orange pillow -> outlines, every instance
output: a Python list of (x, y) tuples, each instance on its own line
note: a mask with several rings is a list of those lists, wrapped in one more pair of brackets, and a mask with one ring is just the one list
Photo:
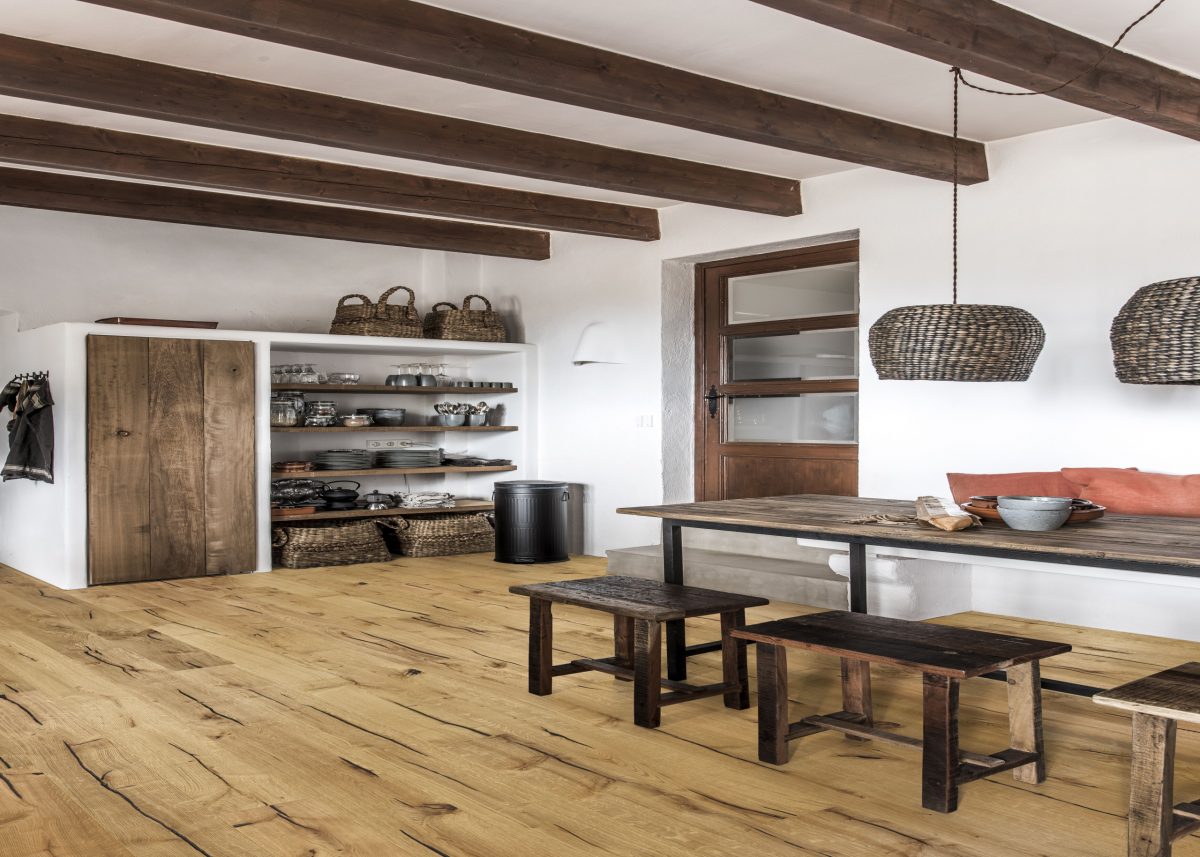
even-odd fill
[(1082, 498), (1084, 488), (1098, 478), (1113, 474), (1119, 474), (1138, 471), (1138, 468), (1091, 467), (1093, 468), (1063, 468), (1061, 472), (1067, 481), (1073, 484), (1073, 496)]
[(947, 473), (947, 477), (952, 495), (956, 503), (966, 502), (971, 496), (1016, 495), (1075, 497), (1077, 488), (1058, 471), (990, 474)]
[(1116, 470), (1095, 474), (1083, 486), (1080, 496), (1107, 507), (1112, 513), (1134, 515), (1151, 515), (1177, 517), (1200, 517), (1200, 475), (1174, 475)]

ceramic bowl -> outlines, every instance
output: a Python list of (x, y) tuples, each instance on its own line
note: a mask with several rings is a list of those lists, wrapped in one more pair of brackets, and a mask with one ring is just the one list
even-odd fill
[(462, 426), (466, 421), (466, 414), (454, 414), (444, 415), (438, 414), (433, 417), (433, 424), (446, 427)]
[(1029, 511), (1069, 511), (1073, 498), (1038, 496), (999, 496), (996, 503), (1000, 509), (1011, 509)]
[(1007, 526), (1014, 530), (1033, 531), (1051, 531), (1062, 527), (1070, 516), (1072, 511), (1069, 507), (1056, 510), (1019, 509), (1000, 506), (998, 510), (1001, 518)]

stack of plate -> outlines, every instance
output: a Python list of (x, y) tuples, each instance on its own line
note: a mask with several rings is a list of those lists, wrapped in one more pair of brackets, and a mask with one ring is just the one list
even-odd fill
[(401, 449), (387, 450), (378, 453), (376, 459), (376, 466), (382, 468), (431, 467), (441, 465), (442, 449), (408, 448)]
[(372, 455), (367, 449), (335, 449), (318, 453), (313, 457), (318, 470), (349, 470), (370, 469), (372, 465)]

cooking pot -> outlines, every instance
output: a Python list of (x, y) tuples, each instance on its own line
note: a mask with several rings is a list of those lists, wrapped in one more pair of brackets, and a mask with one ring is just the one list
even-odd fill
[(392, 508), (394, 504), (391, 497), (387, 494), (377, 491), (373, 491), (362, 498), (367, 504), (366, 508), (372, 510), (384, 510)]
[[(322, 493), (324, 499), (331, 502), (342, 503), (354, 502), (359, 497), (358, 490), (360, 483), (350, 480), (337, 480), (327, 483)], [(339, 483), (353, 485), (355, 489), (343, 488), (332, 488), (331, 486)]]

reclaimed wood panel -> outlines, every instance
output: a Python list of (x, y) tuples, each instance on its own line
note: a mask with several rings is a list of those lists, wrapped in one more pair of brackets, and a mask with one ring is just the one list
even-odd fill
[(205, 477), (205, 454), (203, 344), (200, 340), (173, 339), (150, 339), (149, 344), (149, 405), (147, 427), (149, 437), (150, 571), (154, 578), (165, 579), (206, 574)]
[(87, 471), (89, 582), (93, 584), (150, 579), (150, 509), (146, 489), (149, 479), (148, 382), (148, 342), (147, 338), (98, 336), (87, 336), (88, 473)]
[(208, 574), (224, 574), (253, 571), (256, 567), (257, 506), (255, 468), (255, 382), (254, 377), (255, 345), (250, 342), (226, 341), (204, 341), (203, 346), (204, 507), (206, 570)]
[(1200, 519), (1110, 515), (1086, 524), (1067, 526), (1053, 532), (1024, 532), (1010, 529), (1000, 523), (989, 522), (980, 527), (951, 533), (920, 525), (857, 523), (862, 518), (876, 514), (915, 515), (913, 501), (819, 495), (789, 496), (623, 508), (618, 513), (682, 521), (775, 530), (782, 534), (841, 541), (849, 539), (966, 554), (1003, 552), (1011, 557), (1083, 564), (1113, 562), (1143, 565), (1164, 573), (1200, 573)]

